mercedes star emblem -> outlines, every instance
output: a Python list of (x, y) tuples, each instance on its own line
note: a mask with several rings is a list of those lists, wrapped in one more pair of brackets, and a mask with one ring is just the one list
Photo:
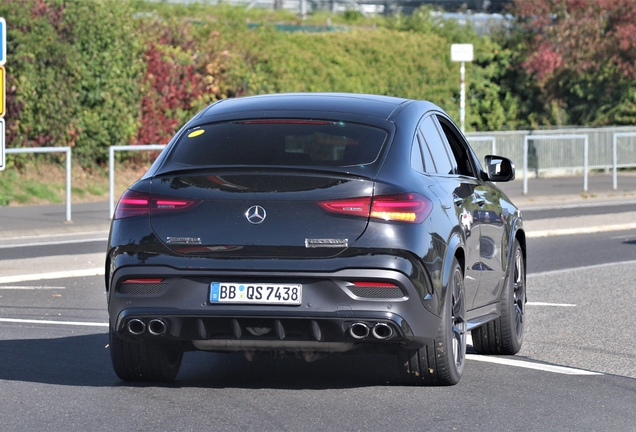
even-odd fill
[(266, 212), (264, 208), (258, 205), (254, 205), (246, 211), (245, 216), (251, 224), (260, 224), (265, 220), (266, 216)]

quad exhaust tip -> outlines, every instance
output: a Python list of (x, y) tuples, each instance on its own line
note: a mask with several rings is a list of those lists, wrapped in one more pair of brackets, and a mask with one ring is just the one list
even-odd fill
[(137, 336), (142, 334), (146, 331), (146, 326), (145, 322), (139, 319), (133, 319), (129, 321), (128, 320), (127, 326), (128, 332), (132, 334)]
[(381, 340), (385, 340), (391, 338), (393, 335), (393, 330), (391, 326), (387, 324), (383, 323), (377, 323), (372, 329), (372, 333), (375, 338)]
[(163, 336), (167, 331), (167, 326), (165, 322), (163, 320), (159, 319), (152, 319), (148, 324), (148, 331), (151, 335), (156, 336)]
[(370, 329), (368, 325), (364, 323), (360, 322), (356, 322), (351, 324), (349, 328), (349, 334), (355, 339), (361, 340), (367, 337), (370, 333)]

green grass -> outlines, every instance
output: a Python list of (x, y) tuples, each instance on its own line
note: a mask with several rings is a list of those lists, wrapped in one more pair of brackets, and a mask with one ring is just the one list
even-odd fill
[(71, 186), (71, 188), (72, 194), (80, 198), (82, 198), (86, 196), (87, 192), (86, 190), (80, 187), (75, 186)]
[(49, 185), (38, 182), (31, 180), (27, 180), (25, 186), (24, 184), (24, 189), (27, 195), (43, 200), (53, 203), (60, 203), (62, 202), (54, 188), (58, 185), (53, 184), (49, 186)]
[(108, 193), (108, 189), (109, 188), (98, 185), (87, 185), (85, 189), (88, 193), (94, 196), (102, 196)]

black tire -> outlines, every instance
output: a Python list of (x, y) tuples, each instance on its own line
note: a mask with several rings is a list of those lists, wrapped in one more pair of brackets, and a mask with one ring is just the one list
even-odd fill
[(497, 319), (472, 330), (473, 347), (478, 354), (514, 355), (520, 351), (523, 341), (526, 296), (525, 265), (524, 255), (518, 240), (515, 240), (511, 263), (501, 298), (501, 316)]
[(458, 262), (454, 259), (452, 273), (443, 309), (442, 320), (436, 337), (433, 343), (416, 350), (404, 350), (398, 353), (398, 361), (403, 380), (407, 384), (433, 386), (455, 385), (460, 381), (464, 366), (466, 350), (466, 326), (464, 279), (462, 270)]
[(183, 351), (173, 346), (167, 344), (147, 343), (138, 343), (128, 342), (119, 338), (110, 328), (110, 350), (113, 367), (118, 377), (125, 381), (165, 382), (172, 381), (178, 373), (182, 362)]

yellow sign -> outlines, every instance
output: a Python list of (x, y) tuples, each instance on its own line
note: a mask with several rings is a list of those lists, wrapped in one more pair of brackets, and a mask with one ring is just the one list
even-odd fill
[(6, 109), (6, 90), (5, 71), (4, 66), (0, 66), (0, 117), (4, 117)]

